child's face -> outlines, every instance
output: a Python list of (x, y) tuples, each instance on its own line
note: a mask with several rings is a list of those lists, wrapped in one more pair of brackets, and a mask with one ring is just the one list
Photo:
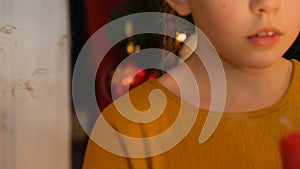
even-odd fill
[[(296, 38), (299, 33), (300, 27), (300, 0), (168, 0), (174, 2), (179, 1), (183, 2), (186, 1), (185, 13), (188, 9), (191, 12), (196, 25), (209, 37), (222, 58), (235, 64), (250, 67), (264, 67), (273, 63), (283, 55), (285, 51), (289, 48)], [(181, 8), (180, 6), (176, 6), (175, 9)], [(257, 37), (259, 35), (263, 37)]]

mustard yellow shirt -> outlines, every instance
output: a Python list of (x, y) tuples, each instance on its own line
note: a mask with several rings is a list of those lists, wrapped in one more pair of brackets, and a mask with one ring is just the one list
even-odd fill
[[(290, 85), (285, 95), (275, 104), (269, 107), (254, 111), (239, 113), (224, 113), (220, 122), (217, 128), (211, 137), (205, 142), (201, 144), (198, 141), (200, 133), (206, 119), (208, 112), (207, 110), (197, 109), (198, 114), (192, 128), (180, 142), (169, 150), (161, 154), (145, 158), (129, 158), (116, 155), (98, 146), (94, 141), (90, 140), (89, 141), (86, 151), (83, 169), (282, 169), (282, 163), (280, 155), (279, 142), (281, 137), (294, 130), (300, 129), (300, 106), (299, 102), (300, 90), (300, 63), (292, 59), (293, 65), (293, 73)], [(150, 80), (130, 91), (129, 95), (133, 105), (138, 109), (142, 111), (149, 109), (150, 104), (148, 100), (150, 92), (155, 89), (159, 89), (163, 91), (167, 99), (166, 107), (163, 113), (156, 120), (144, 124), (131, 121), (121, 115), (114, 104), (109, 105), (102, 114), (105, 119), (114, 129), (123, 134), (131, 137), (140, 138), (152, 137), (164, 132), (170, 128), (178, 116), (180, 107), (183, 107), (183, 113), (190, 113), (195, 110), (193, 106), (185, 103), (182, 104), (181, 99), (169, 91), (156, 80)], [(130, 153), (130, 149), (123, 144), (120, 138), (115, 144), (124, 148), (124, 151)], [(105, 133), (100, 133), (94, 130), (93, 134), (103, 138), (106, 137)], [(116, 101), (122, 103), (126, 97), (122, 97)], [(145, 146), (145, 151), (151, 152), (150, 148)]]

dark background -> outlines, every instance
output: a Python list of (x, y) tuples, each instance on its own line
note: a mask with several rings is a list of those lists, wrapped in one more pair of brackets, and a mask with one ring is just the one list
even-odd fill
[[(101, 0), (69, 0), (70, 10), (70, 25), (72, 41), (71, 50), (71, 68), (73, 69), (79, 53), (88, 38), (100, 28), (109, 22), (122, 16), (138, 12), (157, 11), (158, 9), (154, 0), (110, 0), (109, 2)], [(100, 110), (106, 107), (105, 106), (111, 102), (109, 76), (114, 69), (123, 58), (127, 56), (126, 49), (127, 40), (124, 40), (118, 44), (106, 55), (101, 64), (97, 74), (96, 83), (96, 91), (97, 99)], [(84, 154), (88, 138), (82, 128), (73, 109), (72, 120), (72, 169), (80, 169), (82, 165), (84, 157)], [(159, 41), (157, 36), (154, 35), (150, 38), (145, 36), (141, 37), (136, 37), (134, 40), (138, 41), (143, 48), (154, 47), (159, 47)], [(148, 78), (150, 74), (153, 74), (153, 71), (148, 71), (144, 79), (140, 79), (140, 82)], [(144, 42), (140, 42), (142, 38)]]

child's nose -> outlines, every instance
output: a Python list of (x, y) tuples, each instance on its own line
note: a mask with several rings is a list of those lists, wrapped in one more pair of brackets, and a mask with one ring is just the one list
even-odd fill
[(263, 14), (268, 14), (273, 13), (279, 10), (280, 5), (279, 0), (250, 0), (250, 9), (252, 13), (260, 15)]

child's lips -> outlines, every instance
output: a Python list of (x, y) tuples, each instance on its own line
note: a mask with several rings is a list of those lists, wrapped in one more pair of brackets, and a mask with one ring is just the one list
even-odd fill
[(268, 47), (266, 46), (271, 46), (277, 42), (282, 34), (280, 30), (276, 28), (262, 28), (246, 38), (252, 43), (257, 46)]

